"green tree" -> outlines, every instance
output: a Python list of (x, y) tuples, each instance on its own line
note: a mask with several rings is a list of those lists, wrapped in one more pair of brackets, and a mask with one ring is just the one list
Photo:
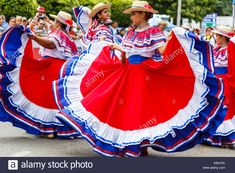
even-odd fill
[(112, 13), (111, 19), (115, 20), (119, 21), (121, 27), (122, 26), (128, 26), (129, 22), (129, 16), (122, 13), (122, 11), (130, 6), (132, 2), (132, 0), (37, 0), (38, 4), (44, 7), (45, 7), (46, 11), (47, 14), (52, 13), (52, 14), (56, 14), (61, 10), (65, 11), (72, 14), (72, 8), (76, 6), (81, 6), (79, 5), (88, 6), (91, 10), (95, 4), (96, 5), (98, 2), (111, 3), (112, 3), (111, 13)]
[(81, 3), (81, 0), (77, 1), (79, 0), (37, 0), (37, 3), (41, 6), (42, 6), (46, 9), (46, 13), (49, 14), (56, 14), (61, 10), (66, 12), (71, 13), (72, 9), (72, 7), (73, 7), (79, 4), (80, 1)]
[[(189, 20), (202, 21), (203, 17), (207, 14), (210, 13), (215, 12), (217, 2), (219, 1), (217, 0), (182, 0), (182, 11), (181, 16), (184, 18), (188, 18)], [(163, 0), (147, 0), (151, 3), (150, 4), (154, 6), (154, 8), (158, 10), (160, 14), (167, 14), (174, 18), (174, 22), (176, 20), (177, 16), (177, 0), (167, 0), (169, 1)]]
[(28, 18), (34, 16), (35, 12), (36, 12), (37, 2), (36, 0), (0, 0), (0, 14), (3, 14), (8, 18), (12, 16), (15, 16), (20, 15), (28, 17)]
[(232, 14), (232, 0), (218, 0), (217, 4), (216, 5), (215, 12), (220, 16), (231, 16)]
[(114, 20), (118, 21), (120, 26), (129, 26), (130, 24), (130, 15), (124, 14), (123, 11), (130, 7), (132, 3), (132, 0), (111, 0), (112, 4), (112, 8), (111, 10), (112, 16), (110, 17)]

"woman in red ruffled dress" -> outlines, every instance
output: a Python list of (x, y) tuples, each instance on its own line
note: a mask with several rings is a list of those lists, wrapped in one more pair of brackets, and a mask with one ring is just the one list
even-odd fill
[[(157, 12), (145, 1), (134, 1), (131, 7), (123, 12), (131, 14), (131, 18), (134, 28), (129, 30), (124, 37), (120, 47), (115, 45), (105, 47), (88, 68), (84, 68), (79, 62), (64, 68), (63, 71), (64, 76), (54, 84), (54, 92), (57, 103), (61, 110), (56, 117), (63, 123), (65, 127), (72, 127), (93, 145), (95, 151), (106, 156), (129, 156), (136, 157), (145, 155), (147, 147), (152, 147), (157, 150), (167, 152), (173, 152), (186, 150), (200, 143), (206, 138), (212, 135), (225, 116), (225, 112), (223, 108), (223, 83), (213, 75), (212, 50), (208, 43), (201, 40), (191, 32), (188, 32), (181, 28), (174, 29), (168, 41), (158, 27), (150, 27), (147, 22), (152, 15)], [(118, 49), (124, 53), (122, 60), (112, 53)], [(80, 59), (84, 60), (81, 55)]]
[(214, 49), (214, 58), (215, 72), (216, 76), (223, 79), (224, 85), (225, 100), (224, 104), (227, 108), (228, 109), (224, 121), (218, 128), (213, 136), (207, 139), (207, 143), (211, 144), (210, 145), (226, 147), (231, 148), (235, 148), (235, 113), (234, 90), (234, 73), (233, 75), (234, 67), (234, 53), (233, 48), (234, 50), (234, 44), (231, 39), (231, 41), (230, 41), (232, 30), (230, 27), (224, 26), (219, 26), (211, 32), (215, 32), (216, 38), (216, 42), (217, 46)]
[[(70, 58), (78, 52), (75, 44), (68, 34), (69, 29), (73, 22), (70, 14), (61, 11), (56, 15), (50, 15), (55, 19), (54, 30), (45, 37), (41, 37), (34, 35), (32, 31), (28, 28), (25, 29), (23, 26), (19, 26), (9, 29), (3, 36), (1, 40), (1, 61), (3, 64), (0, 70), (1, 74), (0, 85), (0, 102), (0, 121), (4, 121), (10, 122), (15, 126), (24, 129), (28, 133), (52, 138), (56, 135), (63, 137), (71, 137), (78, 136), (78, 132), (70, 128), (64, 128), (55, 116), (58, 111), (58, 108), (54, 99), (52, 87), (52, 81), (58, 79), (59, 72), (66, 59)], [(33, 52), (32, 39), (40, 45), (43, 46), (40, 57), (35, 57), (35, 53)]]

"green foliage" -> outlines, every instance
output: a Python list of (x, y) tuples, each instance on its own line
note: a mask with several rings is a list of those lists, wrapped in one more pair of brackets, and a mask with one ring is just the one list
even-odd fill
[[(44, 7), (46, 9), (46, 13), (49, 14), (57, 14), (60, 10), (70, 13), (73, 11), (71, 11), (72, 7), (76, 6), (78, 3), (78, 0), (37, 0), (37, 1), (39, 5)], [(80, 0), (79, 0), (80, 3), (82, 1)]]
[(12, 17), (10, 16), (15, 16), (19, 15), (29, 17), (27, 18), (34, 16), (36, 11), (37, 4), (36, 0), (0, 0), (0, 14), (3, 14), (8, 18)]
[[(203, 17), (207, 14), (210, 13), (215, 12), (216, 6), (216, 5), (218, 2), (218, 0), (182, 0), (182, 11), (181, 16), (184, 18), (189, 18), (189, 20), (195, 19), (193, 20), (198, 21), (202, 21)], [(162, 14), (167, 14), (174, 18), (174, 20), (176, 20), (177, 14), (177, 4), (178, 0), (147, 0)], [(225, 0), (220, 0), (223, 1)]]
[(215, 12), (220, 16), (231, 16), (232, 14), (232, 0), (218, 0), (217, 4), (216, 5)]
[(115, 0), (111, 0), (112, 4), (112, 11), (111, 9), (112, 17), (111, 15), (112, 20), (114, 20), (118, 21), (120, 26), (129, 26), (130, 24), (130, 16), (128, 15), (123, 13), (123, 11), (131, 6), (132, 2), (131, 0), (118, 0), (120, 1)]
[[(72, 7), (81, 5), (86, 6), (92, 9), (93, 6), (99, 2), (112, 3), (112, 7), (111, 11), (112, 15), (111, 18), (120, 22), (120, 26), (128, 26), (130, 22), (129, 16), (122, 13), (124, 9), (127, 9), (131, 4), (133, 0), (0, 0), (0, 14), (4, 14), (9, 18), (10, 16), (23, 15), (21, 16), (31, 17), (35, 15), (36, 9), (38, 5), (45, 7), (47, 14), (57, 14), (61, 10), (68, 12), (72, 14)], [(197, 21), (201, 21), (204, 16), (209, 13), (216, 12), (220, 15), (231, 15), (232, 11), (231, 0), (182, 0), (182, 17), (193, 19)], [(147, 0), (154, 8), (158, 10), (160, 14), (168, 14), (176, 20), (177, 10), (177, 4), (178, 0)]]

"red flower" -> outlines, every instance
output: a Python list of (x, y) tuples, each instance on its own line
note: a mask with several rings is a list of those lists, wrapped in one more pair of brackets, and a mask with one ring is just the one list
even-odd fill
[(231, 32), (230, 33), (229, 31), (228, 36), (232, 37), (235, 36), (235, 33)]
[(68, 19), (65, 21), (68, 25), (72, 26), (73, 25), (73, 21)]
[(151, 6), (146, 4), (145, 6), (144, 4), (144, 8), (151, 9), (153, 9)]

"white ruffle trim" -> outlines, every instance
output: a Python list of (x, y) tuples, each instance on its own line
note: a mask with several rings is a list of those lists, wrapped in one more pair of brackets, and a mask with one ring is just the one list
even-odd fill
[(223, 136), (228, 136), (230, 134), (235, 132), (235, 114), (234, 117), (231, 119), (224, 121), (223, 122), (217, 129), (215, 134), (213, 135), (218, 136), (216, 135)]

